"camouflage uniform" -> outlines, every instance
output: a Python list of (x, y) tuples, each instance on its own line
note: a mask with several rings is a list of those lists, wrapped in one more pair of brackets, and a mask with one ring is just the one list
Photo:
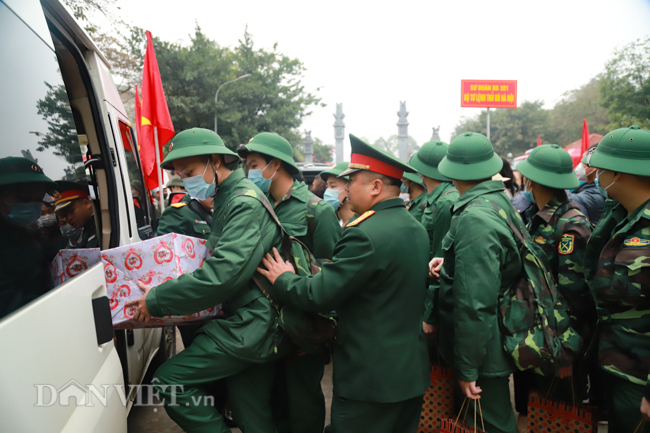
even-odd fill
[(595, 322), (594, 302), (584, 278), (583, 271), (584, 252), (591, 233), (591, 226), (585, 215), (567, 198), (566, 193), (562, 192), (550, 200), (542, 210), (538, 209), (537, 205), (533, 205), (529, 211), (530, 221), (527, 227), (531, 237), (543, 251), (560, 292), (564, 297), (569, 307), (571, 318), (571, 326), (585, 336), (589, 334), (588, 330)]
[[(596, 302), (599, 319), (598, 342), (599, 362), (603, 372), (609, 416), (609, 429), (613, 432), (650, 432), (648, 423), (641, 428), (637, 428), (642, 419), (640, 408), (643, 398), (650, 401), (650, 276), (650, 199), (632, 211), (612, 200), (608, 200), (602, 216), (589, 241), (585, 255), (585, 276)], [(616, 181), (608, 186), (599, 183), (598, 177), (607, 171), (650, 178), (650, 132), (633, 126), (612, 131), (603, 138), (586, 164), (599, 169), (596, 184), (603, 196), (608, 197), (608, 190)], [(618, 187), (609, 192), (616, 198)]]

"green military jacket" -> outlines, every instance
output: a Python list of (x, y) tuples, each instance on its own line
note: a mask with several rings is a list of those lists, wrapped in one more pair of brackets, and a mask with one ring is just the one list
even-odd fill
[(439, 303), (440, 317), (440, 340), (441, 352), (445, 361), (453, 365), (457, 379), (470, 382), (482, 377), (504, 377), (516, 370), (512, 359), (505, 351), (498, 318), (498, 300), (522, 274), (523, 270), (518, 241), (504, 219), (495, 209), (506, 212), (512, 221), (519, 217), (505, 193), (503, 181), (486, 181), (475, 186), (463, 194), (454, 206), (450, 229), (443, 241), (444, 263), (441, 274)]
[(539, 246), (544, 253), (559, 290), (567, 301), (572, 327), (580, 332), (583, 336), (587, 336), (595, 323), (595, 305), (587, 284), (584, 278), (584, 252), (591, 233), (591, 225), (583, 213), (578, 209), (568, 210), (572, 203), (563, 190), (559, 195), (552, 198), (541, 211), (534, 203), (528, 211), (529, 222), (527, 227), (532, 240)]
[(282, 236), (279, 228), (257, 197), (261, 192), (252, 182), (245, 178), (243, 170), (237, 169), (228, 176), (220, 186), (215, 196), (212, 229), (207, 245), (214, 252), (201, 268), (155, 287), (149, 293), (146, 299), (147, 307), (152, 315), (157, 317), (176, 314), (190, 314), (221, 303), (229, 314), (228, 319), (208, 321), (199, 331), (211, 337), (220, 348), (234, 357), (254, 362), (265, 362), (278, 356), (275, 349), (281, 342), (282, 336), (276, 328), (276, 311), (251, 279), (263, 256), (274, 247), (280, 248)]
[(208, 240), (211, 234), (211, 228), (205, 220), (191, 209), (189, 205), (192, 199), (187, 193), (179, 202), (171, 205), (165, 209), (159, 221), (157, 232), (158, 236), (170, 233), (176, 233)]
[(592, 292), (597, 300), (598, 314), (600, 318), (599, 351), (599, 361), (602, 369), (610, 373), (640, 385), (646, 385), (650, 371), (650, 199), (628, 216), (625, 207), (612, 200), (608, 200), (603, 214), (588, 243), (585, 255), (585, 276)]
[[(457, 191), (451, 183), (447, 182), (442, 182), (427, 195), (426, 200), (426, 206), (421, 220), (429, 236), (430, 246), (430, 252), (429, 259), (436, 257), (443, 257), (442, 243), (444, 238), (449, 230), (452, 214), (452, 208), (458, 199), (459, 195)], [(438, 320), (437, 315), (437, 307), (439, 292), (439, 279), (431, 279), (425, 303), (424, 321), (430, 324), (437, 324)]]
[[(297, 238), (305, 244), (317, 259), (331, 259), (333, 255), (335, 246), (341, 236), (341, 227), (334, 208), (330, 205), (323, 201), (309, 203), (314, 196), (304, 183), (296, 180), (285, 196), (274, 206), (274, 210), (280, 221), (289, 234)], [(269, 201), (273, 204), (275, 200), (268, 194)]]
[(336, 343), (333, 351), (334, 367), (334, 391), (338, 396), (353, 400), (375, 402), (397, 402), (423, 395), (429, 384), (428, 354), (421, 319), (426, 289), (428, 244), (425, 231), (417, 221), (409, 216), (400, 197), (377, 203), (370, 211), (348, 224), (336, 246), (332, 263), (325, 263), (319, 273), (312, 277), (303, 278), (291, 273), (282, 273), (271, 289), (274, 298), (307, 311), (320, 312), (337, 311)]
[(425, 190), (425, 192), (421, 193), (418, 197), (410, 201), (408, 211), (418, 222), (421, 222), (423, 213), (423, 204), (425, 200), (427, 195)]

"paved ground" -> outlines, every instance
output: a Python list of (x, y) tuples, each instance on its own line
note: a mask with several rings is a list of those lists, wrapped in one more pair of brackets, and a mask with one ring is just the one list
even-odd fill
[[(184, 431), (173, 422), (167, 415), (163, 408), (139, 407), (134, 407), (131, 411), (128, 420), (128, 429), (129, 433), (183, 433)], [(325, 374), (322, 383), (321, 383), (326, 400), (326, 422), (329, 423), (332, 394), (332, 365), (331, 363), (325, 367)], [(183, 348), (180, 335), (177, 330), (177, 353), (184, 349)], [(525, 433), (526, 422), (523, 417), (519, 422), (520, 432)], [(608, 430), (606, 425), (599, 425), (598, 433), (607, 433)], [(240, 429), (232, 429), (232, 432), (240, 432)], [(510, 381), (511, 391), (513, 395), (512, 380)]]

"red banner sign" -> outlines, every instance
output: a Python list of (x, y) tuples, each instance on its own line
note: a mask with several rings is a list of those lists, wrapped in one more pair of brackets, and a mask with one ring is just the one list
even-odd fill
[(517, 108), (517, 80), (461, 80), (461, 107), (498, 108), (505, 108), (512, 109)]

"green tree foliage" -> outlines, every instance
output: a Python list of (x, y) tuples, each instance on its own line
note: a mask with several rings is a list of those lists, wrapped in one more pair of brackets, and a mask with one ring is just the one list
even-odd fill
[[(302, 140), (297, 128), (301, 125), (303, 117), (311, 114), (310, 108), (321, 103), (320, 99), (306, 90), (301, 81), (305, 68), (301, 61), (285, 56), (277, 50), (277, 44), (270, 50), (255, 47), (251, 34), (247, 31), (234, 49), (223, 47), (208, 38), (197, 25), (189, 46), (167, 42), (154, 37), (154, 46), (169, 108), (176, 132), (196, 126), (214, 130), (215, 113), (217, 117), (218, 132), (228, 147), (234, 150), (239, 144), (246, 143), (259, 132), (276, 132), (288, 139), (294, 149), (294, 157), (298, 160), (305, 159), (298, 148), (302, 146)], [(144, 30), (135, 28), (128, 42), (135, 58), (144, 59)], [(222, 87), (215, 106), (215, 94), (220, 85), (246, 74), (251, 76)]]
[[(504, 157), (509, 153), (516, 155), (522, 154), (536, 144), (538, 135), (543, 135), (549, 115), (548, 111), (543, 108), (543, 101), (525, 101), (516, 109), (493, 110), (490, 112), (491, 134), (490, 138), (496, 152)], [(473, 118), (463, 118), (460, 124), (456, 126), (454, 136), (467, 132), (476, 132), (487, 135), (487, 111), (482, 111), (479, 115)]]
[[(376, 147), (392, 154), (397, 157), (399, 157), (399, 144), (397, 135), (392, 135), (386, 139), (381, 137), (374, 141), (372, 144)], [(420, 147), (414, 138), (408, 135), (407, 144), (407, 150), (409, 157), (418, 151)]]
[(613, 58), (607, 62), (605, 70), (601, 76), (600, 83), (601, 103), (608, 111), (611, 122), (608, 128), (612, 129), (636, 124), (644, 128), (650, 128), (650, 36), (643, 40), (638, 40), (627, 45), (620, 50), (616, 51)]
[(313, 162), (319, 163), (332, 164), (332, 153), (334, 146), (330, 145), (323, 144), (322, 140), (318, 138), (314, 138), (314, 145)]

